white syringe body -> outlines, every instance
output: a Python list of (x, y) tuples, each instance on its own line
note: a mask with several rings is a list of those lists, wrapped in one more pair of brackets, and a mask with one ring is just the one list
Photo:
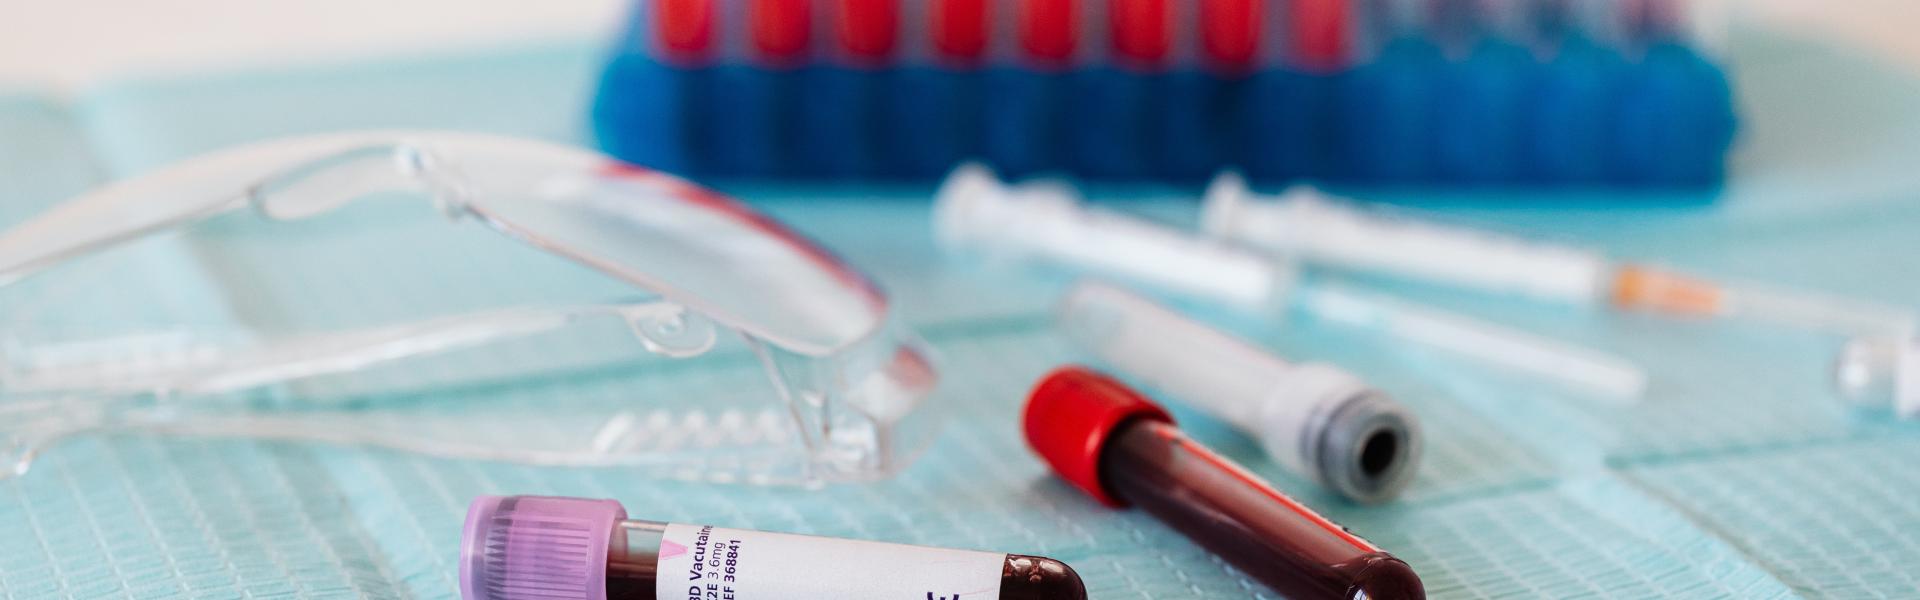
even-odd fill
[(1461, 227), (1420, 222), (1362, 210), (1347, 202), (1334, 200), (1309, 187), (1297, 186), (1273, 200), (1258, 200), (1236, 173), (1224, 173), (1208, 188), (1202, 226), (1209, 235), (1318, 264), (1579, 305), (1590, 304), (1605, 297), (1614, 270), (1607, 258), (1596, 252), (1503, 236)]
[(1153, 388), (1224, 421), (1260, 441), (1269, 456), (1294, 473), (1319, 480), (1322, 476), (1312, 456), (1320, 437), (1313, 432), (1343, 403), (1374, 390), (1357, 377), (1326, 363), (1292, 363), (1118, 288), (1094, 283), (1080, 283), (1061, 301), (1058, 318), (1067, 336), (1115, 371), (1137, 378)]
[(1648, 374), (1636, 364), (1618, 356), (1497, 325), (1337, 284), (1322, 284), (1299, 290), (1296, 303), (1304, 313), (1330, 321), (1371, 328), (1403, 340), (1429, 346), (1483, 362), (1575, 385), (1601, 393), (1602, 397), (1620, 403), (1638, 402), (1648, 386)]
[(1292, 283), (1294, 271), (1266, 257), (1129, 215), (1083, 206), (1069, 186), (1036, 184), (1007, 187), (982, 166), (970, 165), (957, 169), (940, 190), (935, 209), (936, 230), (944, 245), (990, 256), (1042, 260), (1140, 282), (1174, 292), (1220, 301), (1245, 309), (1265, 310), (1279, 305)]

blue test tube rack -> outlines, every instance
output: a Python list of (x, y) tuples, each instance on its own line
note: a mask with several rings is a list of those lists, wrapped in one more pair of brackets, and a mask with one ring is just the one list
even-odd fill
[(1094, 180), (1198, 181), (1223, 168), (1237, 168), (1267, 185), (1302, 180), (1373, 184), (1699, 188), (1719, 185), (1737, 128), (1734, 94), (1724, 67), (1688, 30), (1673, 0), (640, 0), (604, 71), (592, 114), (595, 133), (608, 153), (642, 165), (707, 178), (928, 180), (969, 159), (982, 159), (1011, 177), (1056, 173)]

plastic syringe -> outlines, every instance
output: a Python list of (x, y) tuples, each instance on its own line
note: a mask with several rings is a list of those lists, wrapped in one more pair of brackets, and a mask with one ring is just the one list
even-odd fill
[(986, 168), (969, 164), (956, 171), (941, 188), (934, 211), (936, 235), (949, 250), (1046, 263), (1090, 272), (1259, 313), (1275, 314), (1293, 308), (1332, 322), (1365, 326), (1388, 335), (1488, 363), (1630, 399), (1638, 398), (1647, 383), (1644, 371), (1626, 359), (1456, 314), (1325, 283), (1295, 289), (1297, 273), (1292, 263), (1208, 239), (1150, 221), (1080, 204), (1071, 188), (1041, 185), (1005, 186)]
[(1260, 199), (1237, 173), (1218, 176), (1206, 193), (1202, 227), (1209, 235), (1311, 263), (1577, 305), (1608, 305), (1616, 309), (1698, 317), (1741, 318), (1846, 334), (1880, 333), (1909, 329), (1915, 319), (1911, 311), (1843, 298), (1750, 285), (1716, 282), (1646, 265), (1618, 262), (1598, 252), (1377, 213), (1300, 185), (1273, 199)]

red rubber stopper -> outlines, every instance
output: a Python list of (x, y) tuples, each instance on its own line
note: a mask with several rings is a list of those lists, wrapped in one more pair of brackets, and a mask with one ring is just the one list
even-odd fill
[(1023, 416), (1024, 432), (1030, 447), (1048, 463), (1059, 476), (1104, 504), (1121, 508), (1126, 504), (1108, 493), (1099, 479), (1099, 462), (1102, 449), (1112, 433), (1122, 425), (1135, 419), (1147, 419), (1169, 423), (1174, 421), (1164, 409), (1113, 378), (1081, 366), (1066, 366), (1055, 370), (1042, 378), (1030, 394)]
[(1111, 5), (1110, 17), (1114, 49), (1122, 56), (1138, 64), (1157, 65), (1164, 61), (1172, 44), (1172, 33), (1169, 27), (1171, 6), (1164, 0), (1116, 0)]
[(1201, 4), (1201, 21), (1203, 46), (1209, 59), (1216, 65), (1235, 71), (1244, 70), (1252, 65), (1259, 51), (1263, 26), (1260, 18), (1263, 12), (1262, 0), (1216, 0)]
[(749, 29), (754, 48), (764, 57), (783, 62), (801, 58), (808, 49), (811, 32), (811, 18), (808, 0), (756, 0), (749, 5)]
[(712, 0), (660, 0), (655, 5), (654, 21), (656, 38), (663, 56), (671, 61), (683, 63), (699, 61), (707, 56), (713, 43), (715, 25)]
[(1348, 0), (1298, 0), (1292, 4), (1291, 19), (1295, 54), (1304, 65), (1312, 69), (1324, 71), (1333, 70), (1342, 66), (1346, 59), (1350, 16)]
[(930, 12), (932, 23), (930, 27), (936, 48), (945, 56), (967, 60), (977, 60), (983, 56), (988, 42), (988, 8), (986, 0), (933, 0)]
[(1056, 65), (1064, 63), (1072, 58), (1077, 42), (1078, 33), (1076, 0), (1025, 0), (1020, 3), (1021, 11), (1017, 16), (1020, 42), (1029, 56), (1043, 63)]
[(839, 19), (837, 36), (842, 46), (848, 54), (864, 62), (879, 62), (889, 58), (894, 49), (899, 15), (898, 0), (839, 0), (837, 14)]

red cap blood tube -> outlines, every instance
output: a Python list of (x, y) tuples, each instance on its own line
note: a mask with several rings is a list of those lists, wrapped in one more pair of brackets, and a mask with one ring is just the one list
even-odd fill
[(1289, 598), (1424, 599), (1422, 581), (1404, 562), (1291, 499), (1237, 465), (1184, 436), (1163, 409), (1117, 381), (1083, 367), (1068, 366), (1046, 375), (1030, 394), (1023, 421), (1028, 444), (1068, 482), (1109, 506), (1137, 505), (1250, 576)]

